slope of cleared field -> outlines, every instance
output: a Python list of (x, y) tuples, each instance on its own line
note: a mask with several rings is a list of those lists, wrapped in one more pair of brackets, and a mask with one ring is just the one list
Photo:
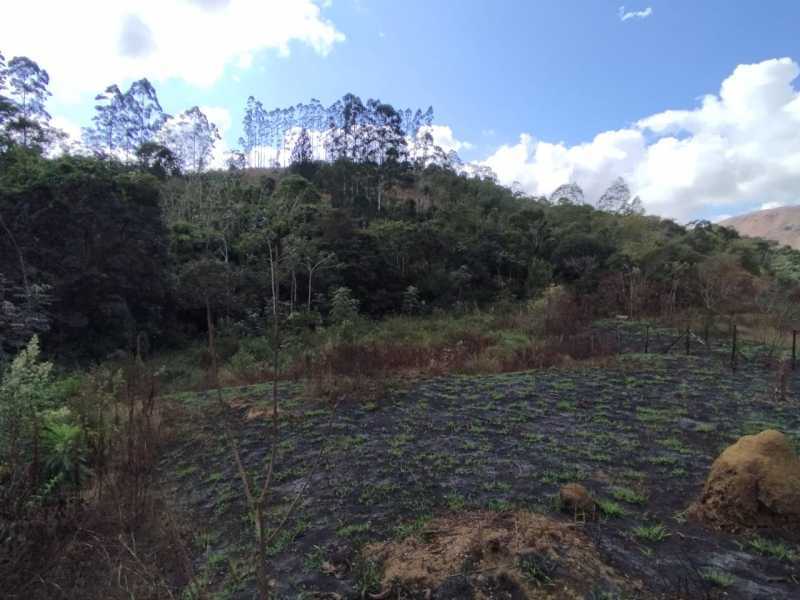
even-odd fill
[[(718, 354), (629, 354), (604, 367), (581, 366), (489, 376), (448, 376), (416, 382), (376, 403), (340, 405), (329, 432), (327, 409), (303, 399), (298, 386), (281, 385), (280, 447), (271, 523), (280, 522), (295, 493), (307, 485), (303, 500), (289, 518), (288, 526), (268, 547), (277, 598), (689, 598), (790, 599), (800, 595), (797, 539), (777, 531), (721, 535), (687, 519), (685, 510), (700, 493), (709, 468), (722, 449), (742, 435), (775, 427), (798, 441), (800, 420), (796, 407), (797, 379), (790, 380), (788, 400), (775, 399), (773, 371), (753, 359), (753, 347), (744, 348), (740, 370), (730, 372), (722, 345)], [(228, 418), (240, 441), (244, 461), (255, 474), (266, 458), (271, 434), (266, 386), (226, 389), (224, 406), (205, 393), (181, 398), (181, 439), (164, 457), (162, 468), (168, 487), (197, 518), (196, 585), (224, 598), (252, 598), (252, 536), (239, 481), (219, 423)], [(600, 519), (583, 521), (560, 511), (557, 500), (560, 485), (581, 482), (600, 502)], [(519, 534), (520, 524), (552, 533), (554, 552), (539, 556), (537, 548), (496, 542)], [(476, 523), (485, 535), (486, 547), (469, 549), (451, 574), (443, 560), (460, 561), (448, 548)], [(426, 564), (426, 552), (433, 553), (431, 572), (424, 576), (440, 583), (432, 589), (403, 580), (404, 569)], [(326, 446), (322, 468), (308, 478), (321, 444)], [(650, 351), (667, 349), (670, 339), (651, 339)], [(528, 580), (511, 580), (502, 565), (514, 567)], [(631, 327), (629, 350), (643, 346)], [(493, 557), (513, 549), (512, 563)], [(399, 558), (380, 561), (380, 557), (394, 549)], [(389, 577), (400, 577), (388, 595)]]

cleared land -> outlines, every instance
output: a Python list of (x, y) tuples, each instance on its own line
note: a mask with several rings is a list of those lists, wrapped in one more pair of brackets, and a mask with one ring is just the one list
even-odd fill
[[(449, 526), (477, 520), (507, 530), (516, 515), (538, 514), (565, 525), (593, 548), (593, 555), (604, 567), (592, 571), (594, 579), (576, 577), (577, 562), (568, 545), (555, 544), (547, 555), (519, 554), (517, 567), (529, 579), (521, 586), (497, 573), (477, 573), (480, 556), (468, 556), (455, 572), (432, 589), (406, 582), (393, 587), (391, 598), (507, 598), (540, 597), (630, 598), (796, 598), (800, 593), (797, 539), (785, 532), (716, 533), (686, 520), (684, 511), (699, 494), (710, 466), (722, 449), (742, 435), (774, 427), (800, 440), (795, 380), (790, 381), (787, 401), (775, 399), (775, 373), (754, 357), (760, 350), (748, 346), (735, 374), (725, 363), (725, 347), (709, 354), (695, 343), (698, 355), (684, 356), (684, 344), (676, 344), (671, 354), (623, 354), (611, 366), (542, 370), (491, 376), (454, 376), (409, 383), (378, 402), (340, 405), (328, 436), (328, 410), (303, 398), (300, 385), (281, 385), (281, 444), (273, 517), (277, 521), (295, 492), (301, 488), (322, 444), (328, 445), (322, 464), (284, 534), (277, 536), (270, 548), (277, 598), (358, 598), (386, 590), (377, 543), (442, 546)], [(181, 395), (175, 417), (181, 432), (160, 466), (169, 490), (195, 518), (195, 589), (209, 589), (222, 598), (252, 598), (254, 583), (247, 559), (252, 537), (239, 482), (219, 419), (229, 418), (241, 443), (243, 459), (255, 471), (265, 458), (270, 439), (269, 394), (265, 385), (224, 390), (225, 416), (211, 393)], [(558, 509), (558, 489), (565, 482), (582, 482), (602, 504), (599, 519), (578, 522)], [(639, 328), (632, 326), (622, 334), (629, 351), (644, 347)], [(664, 332), (651, 340), (650, 351), (664, 349), (671, 341)]]

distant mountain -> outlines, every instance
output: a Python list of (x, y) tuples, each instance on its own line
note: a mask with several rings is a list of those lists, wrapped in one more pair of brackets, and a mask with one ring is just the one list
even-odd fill
[(719, 224), (735, 229), (742, 235), (773, 240), (800, 250), (800, 206), (788, 206), (777, 208), (757, 211), (723, 220)]

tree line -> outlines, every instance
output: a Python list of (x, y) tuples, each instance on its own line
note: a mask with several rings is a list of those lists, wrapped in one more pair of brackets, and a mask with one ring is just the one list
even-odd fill
[[(213, 325), (234, 337), (262, 335), (272, 315), (270, 265), (278, 265), (282, 275), (274, 289), (282, 314), (299, 328), (314, 328), (330, 319), (339, 305), (371, 317), (534, 300), (552, 286), (562, 286), (587, 314), (675, 314), (689, 309), (713, 316), (739, 310), (789, 305), (800, 280), (800, 253), (763, 240), (742, 238), (733, 230), (703, 221), (684, 226), (643, 213), (641, 202), (620, 179), (590, 206), (578, 184), (566, 183), (547, 197), (532, 197), (497, 184), (488, 172), (472, 177), (453, 160), (418, 160), (420, 133), (430, 135), (433, 110), (395, 110), (389, 104), (348, 95), (326, 109), (318, 102), (265, 112), (252, 97), (248, 102), (241, 155), (219, 170), (207, 167), (218, 133), (196, 106), (174, 119), (165, 114), (149, 81), (135, 81), (125, 93), (113, 85), (98, 97), (94, 119), (83, 135), (94, 151), (47, 154), (55, 141), (46, 109), (48, 76), (30, 60), (14, 58), (0, 69), (0, 307), (0, 346), (9, 357), (38, 332), (46, 350), (77, 358), (100, 358), (148, 339), (153, 346), (179, 346)], [(296, 131), (284, 168), (255, 155)]]

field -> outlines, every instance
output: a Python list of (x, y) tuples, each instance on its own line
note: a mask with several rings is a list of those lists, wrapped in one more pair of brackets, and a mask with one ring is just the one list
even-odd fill
[[(736, 373), (726, 364), (724, 344), (709, 353), (696, 343), (688, 357), (682, 342), (661, 353), (670, 343), (669, 333), (654, 334), (644, 355), (640, 329), (632, 326), (622, 332), (624, 353), (605, 363), (487, 376), (450, 376), (393, 385), (390, 394), (374, 402), (343, 402), (331, 420), (328, 408), (308, 399), (299, 384), (281, 384), (279, 458), (271, 521), (278, 522), (296, 492), (308, 486), (286, 529), (271, 541), (269, 551), (276, 598), (524, 598), (526, 593), (512, 582), (481, 573), (467, 560), (442, 585), (429, 589), (399, 582), (389, 590), (374, 543), (415, 539), (418, 546), (435, 540), (442, 522), (534, 513), (564, 525), (592, 545), (607, 574), (591, 580), (579, 576), (581, 567), (567, 556), (525, 564), (536, 597), (551, 598), (795, 598), (800, 594), (799, 541), (775, 532), (716, 533), (686, 519), (685, 510), (699, 494), (709, 467), (721, 450), (742, 435), (774, 427), (800, 440), (800, 420), (790, 379), (787, 399), (775, 398), (775, 372), (751, 356), (760, 349), (746, 346)], [(174, 398), (177, 440), (165, 453), (160, 469), (167, 488), (196, 523), (193, 544), (194, 579), (187, 595), (207, 591), (217, 598), (252, 598), (255, 586), (248, 555), (252, 547), (251, 527), (221, 419), (232, 423), (246, 465), (255, 473), (266, 458), (271, 433), (268, 387), (257, 385), (223, 390), (224, 410), (213, 393), (183, 394)], [(558, 489), (567, 482), (583, 483), (600, 503), (600, 515), (569, 515), (559, 509)], [(307, 480), (311, 466), (324, 445), (321, 467)]]

